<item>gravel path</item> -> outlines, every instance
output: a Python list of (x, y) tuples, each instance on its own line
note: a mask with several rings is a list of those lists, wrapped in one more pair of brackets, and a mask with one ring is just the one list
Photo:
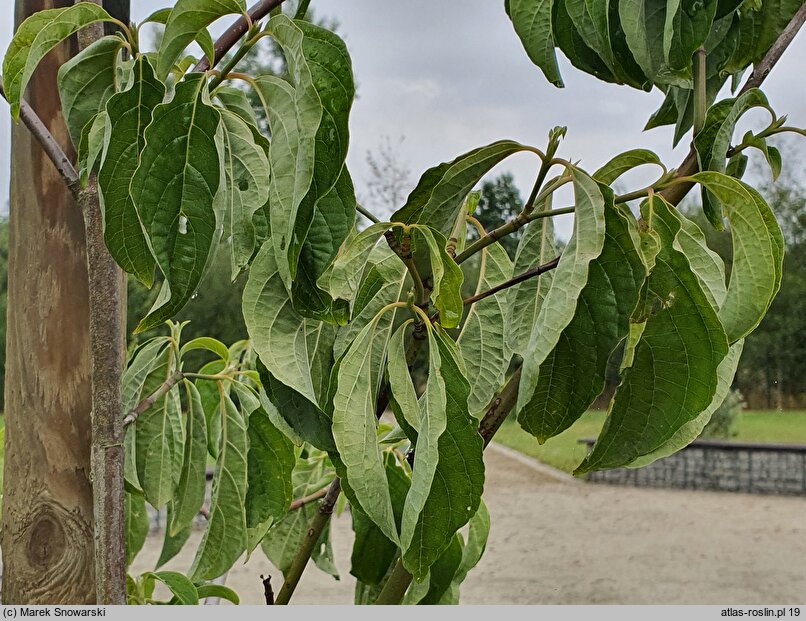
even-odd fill
[[(803, 604), (806, 596), (806, 498), (629, 488), (586, 483), (555, 476), (551, 470), (497, 447), (488, 452), (485, 500), (491, 513), (492, 527), (486, 555), (461, 587), (463, 604)], [(348, 574), (351, 539), (349, 515), (335, 519), (333, 534), (336, 562), (343, 575), (338, 582), (313, 567), (307, 571), (292, 601), (298, 604), (352, 604), (354, 579)], [(277, 591), (282, 578), (258, 550), (246, 565), (236, 564), (226, 580), (246, 604), (263, 604), (259, 574), (269, 572)], [(161, 535), (153, 535), (136, 561), (135, 572), (150, 568), (160, 552)], [(169, 567), (187, 570), (199, 533)]]

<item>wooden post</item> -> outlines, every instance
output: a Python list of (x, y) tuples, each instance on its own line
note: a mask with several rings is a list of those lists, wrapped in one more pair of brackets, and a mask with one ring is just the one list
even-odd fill
[[(7, 321), (7, 371), (5, 391), (5, 454), (2, 535), (3, 571), (2, 603), (94, 603), (95, 595), (92, 494), (90, 480), (91, 388), (88, 281), (83, 217), (60, 176), (23, 124), (15, 124), (12, 129), (12, 161), (9, 230), (9, 263)], [(31, 80), (27, 95), (31, 104), (55, 138), (67, 150), (70, 144), (56, 92), (56, 72), (71, 55), (71, 44), (65, 42), (45, 58)], [(66, 0), (16, 0), (15, 26), (35, 11), (70, 4)]]

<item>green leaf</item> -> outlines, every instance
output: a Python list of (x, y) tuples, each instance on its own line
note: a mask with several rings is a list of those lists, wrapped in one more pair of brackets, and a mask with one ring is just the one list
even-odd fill
[(380, 238), (390, 227), (390, 223), (380, 222), (371, 225), (359, 232), (354, 232), (343, 241), (333, 262), (319, 279), (318, 283), (321, 288), (329, 292), (332, 297), (352, 301), (355, 297), (362, 279), (370, 254), (376, 246)]
[(253, 214), (267, 202), (269, 194), (270, 173), (268, 160), (265, 151), (256, 141), (250, 126), (235, 113), (223, 110), (221, 115), (224, 143), (224, 194), (226, 202), (227, 226), (230, 238), (232, 274), (233, 280), (247, 264), (253, 255), (255, 248), (255, 231), (253, 223)]
[(115, 91), (116, 62), (123, 42), (119, 36), (106, 36), (89, 45), (60, 67), (57, 76), (57, 83), (65, 121), (74, 145), (78, 147), (83, 127), (103, 109), (106, 102)]
[(654, 266), (646, 282), (642, 301), (632, 321), (645, 324), (639, 340), (635, 343), (631, 366), (625, 370), (622, 381), (611, 404), (605, 425), (592, 451), (577, 469), (575, 474), (622, 466), (663, 446), (684, 424), (693, 420), (710, 405), (717, 386), (717, 368), (728, 352), (727, 340), (721, 324), (686, 256), (676, 248), (675, 242), (681, 228), (681, 221), (672, 209), (657, 194), (643, 204), (643, 218), (662, 242)]
[(375, 410), (380, 378), (380, 365), (375, 366), (373, 351), (377, 349), (381, 351), (381, 362), (384, 356), (389, 335), (388, 330), (379, 329), (379, 322), (384, 314), (382, 310), (357, 336), (341, 360), (338, 370), (336, 389), (333, 399), (333, 419), (332, 428), (334, 440), (345, 469), (348, 482), (362, 510), (392, 542), (398, 543), (398, 535), (394, 519), (389, 491), (376, 434), (376, 421)]
[[(246, 14), (246, 8), (244, 0), (178, 0), (174, 6), (166, 22), (158, 53), (157, 74), (162, 79), (167, 77), (174, 64), (181, 56), (185, 49), (194, 39), (198, 40), (200, 31), (208, 26), (221, 17), (230, 14)], [(213, 50), (204, 45), (204, 52), (210, 58), (214, 57)]]
[(710, 303), (715, 309), (719, 309), (723, 304), (727, 294), (727, 289), (724, 263), (721, 257), (707, 246), (705, 235), (695, 222), (679, 214), (681, 227), (676, 240), (680, 249), (688, 258), (691, 269), (696, 275), (702, 288)]
[(104, 153), (108, 148), (110, 133), (108, 113), (104, 110), (91, 119), (82, 129), (77, 150), (77, 167), (82, 188), (87, 188), (90, 175), (95, 172), (104, 159)]
[(717, 0), (669, 0), (667, 4), (666, 19), (664, 29), (663, 46), (666, 63), (670, 70), (686, 78), (691, 78), (692, 56), (695, 50), (704, 44), (710, 32), (716, 14)]
[(222, 433), (219, 452), (212, 484), (212, 494), (207, 527), (189, 572), (193, 580), (214, 579), (227, 571), (245, 550), (247, 530), (245, 503), (247, 491), (247, 450), (248, 444), (246, 424), (236, 406), (227, 395), (222, 395), (221, 404)]
[(418, 224), (432, 228), (446, 236), (449, 235), (468, 193), (489, 170), (509, 156), (524, 151), (534, 152), (533, 148), (508, 140), (503, 140), (470, 151), (449, 162), (441, 164), (428, 170), (423, 174), (415, 188), (408, 197), (406, 204), (389, 217), (391, 221), (407, 224)]
[[(477, 416), (484, 410), (502, 383), (511, 358), (511, 351), (507, 342), (506, 319), (510, 311), (510, 291), (504, 290), (473, 304), (468, 312), (457, 340), (466, 368), (471, 387), (468, 405), (470, 413)], [(479, 276), (475, 294), (485, 291), (510, 279), (513, 275), (513, 265), (504, 248), (497, 242), (480, 251)]]
[(665, 175), (667, 171), (665, 167), (654, 152), (644, 149), (633, 149), (617, 155), (595, 172), (592, 176), (595, 180), (606, 185), (612, 185), (617, 179), (630, 170), (639, 166), (646, 164), (654, 164), (660, 167)]
[(447, 328), (453, 328), (458, 326), (463, 314), (463, 302), (461, 292), (461, 287), (464, 275), (452, 256), (446, 250), (447, 240), (441, 233), (423, 225), (417, 225), (413, 228), (412, 235), (413, 244), (421, 240), (425, 242), (430, 260), (430, 273), (432, 277), (432, 296), (435, 306), (440, 314), (440, 324)]
[(156, 572), (147, 572), (153, 578), (165, 584), (177, 599), (179, 604), (184, 605), (198, 605), (199, 601), (197, 589), (195, 585), (184, 575), (178, 572), (172, 571), (160, 571)]
[[(368, 585), (380, 585), (395, 559), (398, 549), (358, 507), (351, 507), (352, 528), (355, 534), (351, 557), (351, 566), (350, 573), (361, 583)], [(384, 465), (396, 522), (399, 528), (402, 516), (404, 502), (410, 486), (410, 480), (404, 469), (399, 466), (392, 451), (386, 451), (384, 455)]]
[(207, 438), (206, 421), (200, 394), (193, 383), (185, 380), (188, 407), (185, 425), (185, 438), (183, 454), (183, 463), (177, 488), (173, 501), (173, 518), (168, 529), (173, 537), (195, 518), (204, 501), (206, 488), (206, 478)]
[(572, 237), (562, 254), (549, 289), (542, 303), (537, 319), (533, 325), (529, 343), (523, 355), (524, 360), (518, 398), (519, 409), (524, 408), (538, 388), (540, 367), (555, 349), (564, 332), (575, 316), (579, 297), (590, 277), (590, 263), (600, 256), (605, 242), (605, 198), (596, 182), (578, 169), (574, 169), (571, 174), (575, 197), (575, 216)]
[(543, 72), (547, 80), (559, 88), (564, 87), (557, 62), (551, 22), (552, 10), (552, 0), (506, 0), (506, 10), (521, 41), (529, 57)]
[(149, 531), (149, 521), (146, 509), (145, 499), (140, 494), (125, 492), (124, 497), (125, 543), (126, 566), (129, 567), (138, 553), (142, 549)]
[(218, 598), (227, 600), (236, 605), (240, 604), (240, 600), (236, 592), (228, 587), (216, 584), (202, 584), (197, 587), (198, 596), (200, 600), (207, 598)]
[(730, 343), (734, 343), (752, 331), (760, 322), (780, 287), (784, 246), (782, 233), (773, 213), (757, 191), (739, 181), (716, 172), (701, 172), (692, 177), (716, 197), (726, 208), (726, 215), (730, 226), (733, 250), (733, 261), (726, 299), (719, 311), (719, 317), (725, 328)]
[(227, 348), (223, 343), (216, 339), (209, 337), (198, 337), (184, 344), (180, 350), (179, 358), (183, 358), (188, 352), (196, 350), (206, 350), (216, 355), (222, 361), (226, 364), (229, 360), (229, 353)]
[(402, 515), (400, 543), (404, 554), (415, 545), (413, 539), (417, 527), (426, 516), (422, 516), (424, 508), (435, 478), (438, 464), (441, 459), (439, 451), (439, 441), (447, 426), (447, 407), (446, 382), (441, 373), (442, 363), (439, 345), (433, 329), (427, 325), (428, 345), (428, 378), (425, 390), (419, 402), (419, 421), (415, 458), (412, 470), (411, 486), (407, 496)]
[(650, 453), (637, 458), (626, 466), (633, 468), (643, 467), (657, 460), (672, 454), (688, 445), (699, 436), (727, 395), (736, 372), (743, 347), (744, 341), (740, 339), (730, 347), (728, 355), (722, 360), (717, 369), (717, 387), (710, 405), (696, 418), (680, 427), (668, 441), (658, 448)]
[(487, 544), (490, 528), (490, 516), (483, 499), (479, 505), (478, 510), (469, 522), (469, 528), (467, 538), (463, 551), (462, 559), (459, 567), (453, 578), (453, 584), (457, 587), (463, 582), (469, 572), (477, 565), (484, 553)]
[(80, 2), (72, 6), (38, 11), (23, 21), (17, 29), (5, 55), (3, 62), (3, 85), (6, 98), (10, 105), (12, 117), (17, 121), (19, 117), (20, 102), (26, 87), (35, 69), (44, 56), (59, 43), (85, 26), (102, 21), (113, 21), (108, 13), (99, 5), (88, 2)]
[(126, 91), (113, 95), (107, 103), (106, 110), (109, 117), (110, 134), (105, 159), (97, 177), (104, 211), (104, 238), (111, 255), (123, 270), (132, 274), (149, 288), (153, 284), (155, 260), (148, 242), (131, 192), (130, 181), (138, 168), (145, 145), (145, 129), (150, 124), (155, 107), (163, 101), (166, 87), (154, 77), (152, 66), (146, 57), (140, 56), (134, 66), (134, 80), (132, 86)]
[[(217, 382), (213, 380), (196, 379), (194, 384), (199, 392), (205, 416), (208, 436), (207, 444), (209, 456), (217, 460), (219, 447), (221, 430), (220, 405), (220, 396)], [(214, 375), (222, 372), (226, 365), (223, 360), (217, 359), (206, 364), (198, 371), (201, 375)], [(225, 392), (229, 391), (229, 383), (224, 383)]]
[(615, 73), (613, 53), (610, 46), (608, 22), (608, 2), (579, 0), (565, 0), (565, 8), (575, 27), (576, 32), (589, 48), (596, 53), (608, 68)]
[(215, 89), (214, 94), (215, 99), (227, 110), (239, 116), (242, 120), (251, 125), (257, 127), (258, 123), (254, 109), (245, 91), (235, 87), (222, 86)]
[(296, 277), (292, 286), (292, 297), (295, 309), (305, 316), (340, 325), (347, 324), (349, 317), (349, 303), (343, 300), (333, 300), (330, 295), (318, 285), (318, 280), (324, 275), (336, 254), (342, 242), (353, 228), (355, 223), (356, 209), (355, 191), (348, 171), (345, 165), (335, 186), (319, 200), (298, 259)]
[(463, 552), (463, 542), (461, 537), (458, 533), (450, 537), (442, 554), (433, 564), (421, 585), (413, 585), (403, 602), (409, 604), (431, 605), (439, 603), (450, 589), (452, 585), (453, 578), (458, 570), (462, 560)]
[[(155, 565), (156, 570), (164, 565), (178, 554), (184, 546), (190, 537), (193, 527), (193, 523), (189, 522), (184, 527), (172, 536), (169, 528), (164, 529), (163, 545), (158, 559)], [(167, 503), (167, 517), (166, 522), (168, 525), (172, 524), (174, 511), (172, 502)]]
[[(665, 64), (663, 41), (663, 33), (665, 25), (666, 8), (667, 0), (621, 0), (617, 3), (620, 24), (623, 29), (627, 43), (637, 63), (650, 80), (655, 81)], [(594, 173), (594, 179), (599, 177)]]
[(756, 63), (760, 61), (790, 22), (795, 14), (802, 6), (802, 0), (764, 0), (759, 7), (743, 7), (738, 13), (738, 41), (729, 60), (724, 67), (724, 71), (732, 73), (742, 70), (751, 63)]
[(259, 358), (257, 366), (265, 393), (264, 409), (279, 429), (283, 423), (289, 429), (282, 429), (290, 438), (294, 442), (300, 445), (306, 441), (321, 450), (328, 451), (335, 450), (331, 427), (331, 419), (326, 413), (299, 392), (276, 379), (268, 370)]
[[(444, 380), (447, 401), (445, 430), (439, 438), (438, 447), (439, 460), (433, 480), (411, 540), (412, 545), (403, 551), (403, 564), (417, 580), (422, 580), (427, 574), (430, 567), (442, 554), (451, 541), (451, 536), (475, 514), (479, 505), (484, 482), (483, 441), (477, 430), (477, 422), (468, 412), (467, 401), (470, 391), (469, 383), (462, 373), (461, 360), (458, 356), (453, 341), (436, 325), (434, 330), (441, 362), (439, 372)], [(417, 471), (420, 447), (418, 445), (413, 473)]]
[(420, 412), (420, 407), (406, 358), (406, 328), (414, 321), (409, 319), (402, 324), (390, 338), (387, 355), (387, 374), (389, 386), (390, 405), (400, 426), (406, 425), (416, 432), (419, 432), (421, 423)]
[[(140, 415), (134, 423), (137, 477), (148, 502), (156, 508), (160, 508), (173, 498), (174, 487), (179, 469), (175, 467), (177, 458), (181, 456), (182, 437), (181, 432), (181, 407), (178, 395), (178, 389), (175, 387)], [(147, 396), (156, 391), (174, 372), (176, 367), (171, 348), (166, 348), (152, 367), (143, 385), (142, 394)]]
[[(197, 32), (194, 38), (212, 65), (215, 56), (214, 43), (210, 34), (206, 28), (203, 28)], [(166, 25), (172, 13), (172, 8), (165, 8), (155, 11), (140, 24), (151, 23), (156, 23)]]
[[(523, 356), (527, 350), (533, 327), (536, 323), (545, 297), (551, 285), (555, 269), (513, 286), (510, 295), (509, 311), (507, 315), (507, 338), (509, 347), (513, 352)], [(559, 254), (553, 227), (552, 218), (544, 217), (527, 225), (518, 245), (514, 262), (513, 274), (521, 274), (540, 265), (544, 265)], [(546, 204), (544, 208), (548, 209), (551, 204)]]
[(213, 247), (217, 223), (213, 203), (221, 181), (220, 160), (215, 138), (221, 115), (207, 100), (204, 74), (192, 74), (177, 85), (174, 98), (168, 103), (159, 105), (154, 109), (152, 122), (145, 130), (146, 143), (140, 157), (140, 162), (131, 183), (131, 194), (158, 264), (166, 279), (155, 306), (139, 324), (136, 331), (140, 332), (160, 324), (180, 310), (192, 296), (201, 279)]
[(248, 489), (246, 496), (246, 517), (247, 527), (252, 528), (270, 519), (279, 520), (285, 515), (292, 500), (292, 473), (296, 460), (293, 444), (272, 425), (267, 414), (261, 409), (253, 411), (249, 418)]
[[(339, 358), (358, 334), (375, 316), (381, 309), (387, 305), (401, 300), (407, 278), (407, 269), (399, 257), (386, 244), (381, 244), (372, 250), (365, 268), (363, 277), (353, 302), (353, 315), (351, 321), (345, 326), (340, 327), (334, 344), (334, 355)], [(389, 312), (388, 321), (382, 318), (381, 323), (390, 326), (397, 314), (396, 310)]]
[(262, 247), (253, 261), (243, 295), (243, 313), (248, 332), (260, 359), (275, 379), (293, 389), (320, 409), (324, 408), (330, 372), (333, 363), (332, 348), (337, 329), (332, 325), (301, 317), (293, 310), (292, 303), (279, 273), (272, 244), (267, 242)]
[[(752, 89), (735, 98), (723, 100), (709, 108), (703, 128), (694, 138), (694, 143), (697, 153), (700, 171), (710, 170), (724, 173), (726, 169), (726, 154), (730, 147), (735, 126), (740, 117), (749, 110), (755, 107), (763, 107), (772, 113), (765, 95), (759, 89)], [(718, 198), (703, 190), (703, 209), (711, 224), (718, 230), (722, 230), (722, 216), (723, 208)]]
[(563, 52), (575, 67), (607, 82), (619, 82), (610, 69), (600, 56), (587, 45), (577, 30), (568, 12), (565, 0), (552, 0), (552, 29), (556, 44)]
[[(523, 373), (536, 373), (535, 392), (519, 392), (518, 421), (523, 428), (537, 438), (541, 443), (565, 430), (583, 414), (604, 388), (608, 361), (615, 348), (628, 335), (630, 318), (638, 302), (639, 292), (647, 274), (639, 249), (638, 230), (633, 215), (627, 210), (622, 211), (614, 205), (612, 192), (605, 186), (599, 186), (605, 197), (605, 239), (601, 254), (589, 264), (587, 281), (577, 300), (574, 316), (562, 332), (554, 348), (535, 371), (531, 356), (524, 359)], [(555, 279), (554, 284), (560, 287), (562, 281)]]

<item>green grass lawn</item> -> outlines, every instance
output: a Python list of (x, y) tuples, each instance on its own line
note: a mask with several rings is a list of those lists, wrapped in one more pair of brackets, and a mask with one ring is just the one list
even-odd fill
[[(506, 420), (495, 437), (496, 441), (566, 472), (570, 472), (585, 458), (586, 446), (577, 441), (582, 438), (591, 438), (597, 436), (604, 422), (605, 411), (589, 411), (566, 431), (550, 439), (541, 446), (535, 438), (523, 431), (512, 416)], [(806, 410), (795, 411), (746, 411), (742, 412), (736, 425), (737, 435), (730, 439), (735, 441), (806, 444)]]

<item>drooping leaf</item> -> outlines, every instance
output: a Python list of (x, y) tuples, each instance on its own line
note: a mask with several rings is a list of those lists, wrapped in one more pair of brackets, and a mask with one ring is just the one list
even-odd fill
[[(186, 47), (195, 39), (199, 39), (199, 33), (208, 26), (219, 18), (229, 14), (246, 14), (246, 8), (244, 0), (178, 0), (171, 11), (166, 23), (158, 52), (157, 75), (162, 79), (166, 78), (174, 64), (181, 56)], [(208, 58), (213, 56), (213, 49), (203, 49)]]
[(325, 412), (296, 390), (279, 381), (273, 376), (262, 362), (258, 359), (257, 366), (265, 393), (265, 399), (269, 402), (264, 404), (264, 408), (271, 419), (278, 428), (282, 428), (282, 423), (287, 426), (288, 430), (284, 430), (291, 440), (300, 444), (307, 442), (321, 450), (334, 452), (335, 448), (331, 428), (331, 419)]
[[(650, 80), (655, 81), (665, 64), (663, 41), (667, 0), (620, 0), (618, 4), (619, 20), (625, 35), (627, 43), (636, 61)], [(594, 179), (599, 177), (594, 173)]]
[(130, 566), (136, 556), (142, 548), (145, 542), (149, 529), (149, 521), (146, 509), (145, 499), (142, 495), (135, 493), (131, 493), (127, 491), (124, 495), (125, 545), (126, 567)]
[(292, 500), (292, 473), (296, 460), (293, 446), (289, 440), (271, 424), (267, 414), (261, 409), (257, 409), (249, 416), (248, 490), (246, 496), (246, 519), (248, 528), (252, 528), (271, 519), (277, 521), (285, 515)]
[[(511, 350), (507, 342), (507, 333), (506, 319), (510, 311), (510, 292), (505, 290), (473, 304), (466, 316), (457, 342), (467, 369), (467, 375), (471, 388), (468, 404), (470, 413), (475, 416), (481, 413), (503, 381), (511, 356)], [(475, 293), (481, 293), (510, 279), (513, 274), (512, 262), (503, 247), (497, 242), (480, 251), (479, 278)]]
[[(351, 566), (350, 573), (363, 585), (379, 585), (386, 576), (398, 550), (397, 546), (386, 537), (377, 526), (356, 507), (351, 507), (352, 528), (355, 534), (351, 557)], [(384, 462), (396, 523), (399, 527), (401, 521), (405, 499), (410, 486), (410, 479), (404, 470), (399, 466), (395, 457), (390, 450), (384, 453)]]
[(317, 284), (326, 272), (341, 244), (354, 226), (356, 211), (355, 191), (346, 165), (334, 187), (324, 196), (319, 199), (298, 258), (296, 277), (292, 287), (292, 299), (296, 310), (305, 316), (339, 325), (345, 325), (349, 319), (349, 303), (344, 300), (333, 300), (330, 294)]
[(57, 80), (62, 109), (67, 127), (74, 145), (78, 147), (83, 127), (103, 109), (106, 102), (115, 91), (116, 61), (123, 42), (119, 36), (105, 36), (91, 44), (61, 66), (58, 71)]
[[(446, 381), (442, 374), (442, 361), (439, 344), (433, 328), (427, 325), (428, 345), (428, 378), (425, 390), (419, 401), (419, 423), (414, 464), (412, 470), (411, 486), (407, 495), (402, 517), (400, 542), (404, 555), (412, 547), (417, 545), (413, 540), (418, 524), (423, 530), (422, 520), (427, 521), (429, 516), (422, 516), (425, 505), (435, 480), (438, 465), (441, 460), (439, 449), (440, 438), (446, 430), (447, 422), (447, 408)], [(451, 363), (446, 360), (446, 366)]]
[(424, 245), (429, 257), (432, 286), (432, 295), (435, 306), (440, 314), (440, 323), (447, 328), (457, 327), (463, 314), (463, 302), (461, 294), (461, 287), (464, 275), (452, 256), (447, 251), (447, 240), (441, 233), (425, 226), (417, 225), (412, 232), (413, 243)]
[[(408, 549), (403, 551), (403, 563), (416, 579), (421, 580), (426, 576), (430, 567), (442, 554), (452, 539), (452, 535), (474, 515), (479, 505), (484, 482), (483, 441), (477, 430), (477, 421), (468, 413), (467, 404), (470, 388), (466, 378), (462, 374), (461, 361), (456, 352), (455, 343), (436, 325), (434, 331), (441, 361), (440, 374), (444, 378), (447, 401), (445, 430), (439, 438), (438, 449), (439, 459), (435, 475)], [(415, 473), (417, 464), (415, 455)]]
[(381, 350), (380, 361), (382, 365), (389, 336), (388, 330), (379, 329), (379, 321), (384, 317), (382, 311), (360, 332), (342, 358), (338, 370), (336, 388), (333, 398), (333, 419), (332, 428), (334, 440), (345, 469), (347, 481), (361, 509), (393, 543), (398, 543), (398, 538), (387, 481), (377, 440), (375, 410), (381, 370), (381, 364), (374, 365), (373, 350)]
[(654, 152), (644, 149), (634, 149), (622, 153), (614, 157), (594, 173), (592, 176), (595, 180), (606, 185), (612, 185), (617, 179), (630, 170), (639, 166), (646, 164), (654, 164), (660, 167), (665, 175), (666, 169), (658, 157)]
[[(490, 516), (484, 501), (482, 500), (476, 513), (470, 520), (467, 538), (463, 551), (461, 563), (453, 578), (451, 590), (456, 590), (455, 600), (458, 604), (458, 589), (470, 571), (477, 565), (484, 553), (487, 544), (490, 528)], [(440, 603), (446, 603), (444, 596)]]
[(37, 66), (44, 56), (59, 43), (87, 25), (103, 21), (112, 21), (111, 17), (100, 5), (89, 2), (80, 2), (75, 5), (38, 11), (24, 20), (17, 29), (7, 50), (3, 62), (3, 86), (6, 98), (10, 104), (12, 116), (16, 121), (19, 117), (20, 101), (27, 85)]
[(109, 119), (110, 134), (105, 159), (97, 177), (104, 211), (104, 238), (111, 255), (124, 271), (132, 274), (148, 287), (153, 284), (155, 262), (133, 199), (129, 182), (140, 164), (140, 158), (145, 146), (144, 130), (150, 124), (155, 107), (162, 102), (166, 88), (154, 76), (150, 62), (143, 56), (137, 60), (133, 70), (135, 78), (131, 87), (126, 91), (113, 95), (105, 106)]
[(181, 573), (173, 571), (160, 571), (156, 572), (148, 572), (151, 577), (156, 580), (161, 582), (168, 588), (178, 601), (177, 603), (183, 605), (198, 605), (199, 601), (197, 589), (193, 583), (188, 577)]
[(90, 176), (98, 169), (104, 158), (104, 153), (108, 147), (110, 132), (108, 113), (104, 110), (91, 119), (82, 129), (77, 150), (77, 165), (81, 187), (87, 188)]
[(408, 224), (417, 224), (429, 227), (441, 233), (445, 236), (449, 235), (464, 201), (469, 192), (487, 172), (504, 159), (516, 153), (534, 149), (509, 140), (503, 140), (470, 151), (449, 162), (441, 164), (428, 170), (423, 174), (415, 188), (408, 197), (405, 205), (390, 216), (390, 221)]
[[(544, 300), (554, 276), (554, 269), (515, 285), (510, 293), (506, 334), (509, 348), (515, 353), (523, 356), (527, 349), (533, 328), (537, 320)], [(547, 263), (559, 255), (551, 217), (546, 217), (530, 223), (526, 228), (519, 242), (514, 262), (513, 274), (521, 274), (533, 268)]]
[(692, 56), (696, 49), (704, 44), (710, 32), (716, 12), (718, 0), (668, 0), (665, 21), (663, 43), (664, 55), (667, 66), (670, 70), (686, 78), (691, 77)]
[(204, 74), (191, 74), (177, 85), (174, 98), (168, 103), (159, 105), (154, 109), (152, 123), (145, 129), (145, 145), (140, 156), (140, 161), (131, 183), (131, 194), (157, 262), (166, 279), (155, 306), (137, 327), (137, 331), (143, 331), (160, 324), (180, 310), (192, 296), (201, 279), (212, 250), (217, 226), (213, 203), (221, 181), (220, 160), (215, 138), (221, 115), (207, 100)]
[(575, 67), (605, 81), (615, 83), (619, 81), (613, 74), (611, 70), (598, 54), (588, 46), (578, 32), (568, 12), (565, 0), (552, 0), (552, 29), (556, 44)]
[(675, 247), (675, 240), (681, 228), (681, 221), (661, 197), (654, 196), (643, 205), (644, 220), (651, 223), (651, 230), (660, 240), (659, 252), (645, 286), (645, 293), (632, 321), (646, 324), (632, 349), (630, 366), (624, 370), (622, 381), (611, 404), (605, 425), (592, 451), (577, 469), (577, 474), (595, 470), (622, 466), (657, 449), (665, 443), (684, 425), (693, 420), (710, 405), (717, 386), (717, 368), (728, 353), (727, 338), (720, 322), (686, 256)]
[(260, 359), (274, 378), (299, 393), (320, 409), (324, 407), (332, 361), (332, 348), (337, 329), (332, 325), (301, 317), (293, 309), (292, 303), (278, 270), (273, 247), (268, 241), (261, 249), (253, 261), (243, 296), (243, 313), (248, 332)]
[[(171, 391), (156, 400), (153, 405), (141, 413), (134, 424), (135, 440), (135, 460), (138, 480), (149, 503), (158, 509), (172, 499), (179, 470), (176, 466), (177, 457), (181, 458), (182, 436), (177, 434), (177, 430), (181, 433), (181, 415), (178, 388), (174, 387)], [(151, 368), (143, 386), (141, 394), (148, 396), (155, 392), (175, 371), (176, 365), (171, 348), (165, 348)]]
[(605, 200), (597, 183), (581, 171), (574, 169), (572, 175), (575, 198), (575, 216), (572, 236), (561, 256), (549, 289), (542, 303), (536, 320), (532, 327), (529, 343), (523, 354), (524, 361), (518, 399), (519, 408), (525, 407), (538, 387), (540, 367), (555, 348), (563, 333), (575, 316), (579, 296), (590, 278), (590, 263), (600, 256), (605, 242)]
[[(639, 292), (646, 276), (646, 270), (640, 254), (637, 225), (629, 211), (623, 211), (614, 206), (612, 190), (604, 186), (599, 186), (605, 198), (605, 238), (601, 253), (589, 264), (587, 281), (577, 298), (575, 315), (562, 332), (554, 348), (535, 371), (531, 357), (524, 358), (523, 373), (536, 373), (535, 392), (519, 392), (518, 423), (541, 442), (565, 430), (583, 414), (604, 388), (608, 361), (618, 344), (627, 336), (630, 318), (638, 302)], [(561, 282), (555, 278), (554, 285), (561, 286)]]
[(696, 223), (680, 214), (681, 228), (676, 239), (681, 251), (687, 256), (691, 268), (697, 277), (704, 292), (712, 306), (717, 309), (721, 308), (727, 294), (727, 288), (724, 262), (721, 257), (707, 246), (705, 235)]
[(717, 172), (702, 172), (692, 176), (722, 203), (730, 226), (733, 250), (733, 261), (726, 299), (719, 311), (719, 317), (725, 328), (730, 343), (734, 343), (754, 329), (762, 319), (780, 286), (784, 246), (782, 233), (773, 213), (757, 191), (737, 180)]
[[(178, 554), (187, 542), (190, 537), (193, 527), (193, 523), (191, 522), (182, 527), (175, 535), (171, 535), (170, 528), (165, 528), (162, 548), (158, 559), (155, 565), (155, 569), (159, 569)], [(167, 503), (167, 517), (166, 522), (169, 526), (173, 521), (173, 502)]]
[(229, 396), (223, 394), (220, 402), (222, 426), (220, 447), (212, 484), (212, 494), (207, 527), (189, 572), (193, 580), (214, 579), (227, 571), (246, 548), (246, 518), (245, 503), (247, 491), (247, 451), (248, 443), (246, 422)]
[(413, 320), (406, 320), (395, 332), (390, 339), (388, 348), (387, 361), (387, 375), (389, 386), (390, 405), (400, 426), (409, 426), (409, 436), (419, 432), (421, 422), (420, 407), (406, 358), (406, 330)]
[(200, 394), (193, 383), (185, 381), (188, 408), (185, 420), (185, 437), (182, 469), (173, 502), (172, 522), (167, 527), (173, 537), (192, 521), (199, 511), (204, 501), (206, 486), (207, 433), (205, 416)]
[(221, 114), (224, 144), (224, 192), (226, 204), (226, 224), (230, 237), (232, 275), (234, 279), (248, 263), (255, 251), (255, 232), (253, 222), (254, 213), (267, 202), (269, 194), (269, 164), (265, 151), (258, 145), (248, 124), (235, 113), (223, 110)]
[(507, 0), (505, 5), (507, 13), (529, 57), (543, 72), (547, 80), (559, 88), (564, 86), (560, 73), (554, 49), (555, 45), (552, 33), (552, 0)]

